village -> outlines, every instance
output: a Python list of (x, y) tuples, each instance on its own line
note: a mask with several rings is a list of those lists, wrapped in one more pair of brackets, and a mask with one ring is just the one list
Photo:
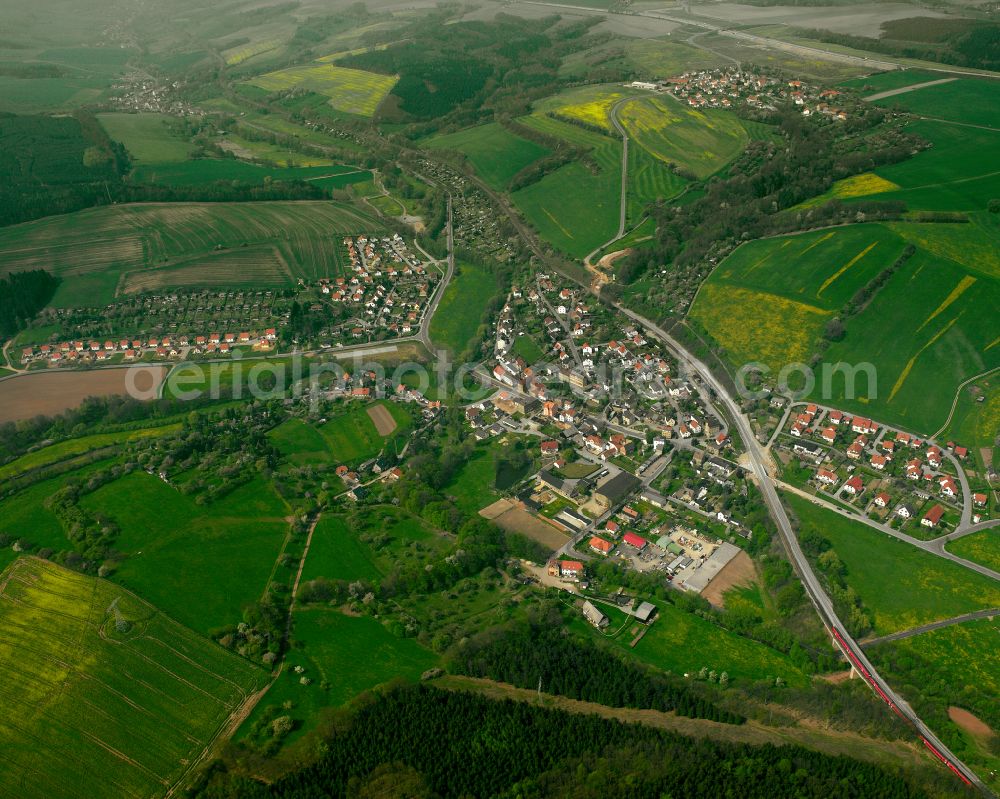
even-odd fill
[[(20, 363), (28, 368), (83, 366), (204, 357), (227, 357), (238, 349), (250, 352), (273, 352), (283, 344), (333, 348), (365, 341), (378, 341), (413, 335), (419, 328), (430, 299), (441, 278), (441, 272), (414, 255), (399, 235), (381, 237), (362, 235), (343, 238), (345, 275), (308, 282), (300, 278), (296, 289), (247, 291), (197, 291), (143, 294), (125, 298), (103, 308), (61, 308), (52, 319), (59, 332), (51, 334), (50, 341), (21, 347)], [(294, 304), (320, 321), (305, 331), (289, 330)]]
[(894, 529), (925, 538), (953, 531), (961, 522), (965, 500), (972, 503), (971, 522), (976, 525), (988, 518), (988, 493), (970, 490), (966, 467), (970, 460), (967, 448), (951, 441), (941, 445), (866, 418), (810, 403), (789, 407), (785, 413), (786, 423), (774, 436), (772, 447), (781, 462), (785, 480), (801, 491), (806, 491)]
[(656, 82), (635, 81), (628, 85), (634, 88), (667, 93), (692, 107), (730, 109), (745, 106), (751, 108), (773, 110), (789, 102), (801, 108), (803, 115), (822, 114), (841, 121), (848, 119), (849, 109), (842, 107), (848, 96), (835, 89), (818, 87), (798, 79), (786, 80), (737, 69), (694, 71)]

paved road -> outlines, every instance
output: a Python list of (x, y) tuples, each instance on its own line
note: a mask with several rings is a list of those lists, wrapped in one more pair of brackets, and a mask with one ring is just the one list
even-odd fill
[(878, 673), (858, 644), (848, 633), (803, 552), (765, 464), (766, 454), (757, 441), (748, 419), (743, 415), (739, 406), (708, 368), (661, 328), (633, 311), (616, 304), (617, 309), (644, 327), (680, 357), (688, 362), (701, 377), (705, 384), (714, 391), (740, 433), (756, 479), (766, 505), (778, 526), (782, 541), (792, 563), (818, 613), (832, 634), (840, 637), (835, 641), (851, 662), (860, 665), (867, 673), (867, 680), (892, 708), (909, 721), (924, 739), (953, 764), (954, 768), (984, 793), (988, 791), (973, 771), (960, 761)]
[(861, 646), (866, 648), (886, 642), (904, 639), (924, 633), (969, 621), (980, 619), (992, 619), (1000, 614), (1000, 608), (993, 608), (974, 612), (951, 618), (923, 625), (884, 636), (860, 641)]
[(447, 223), (446, 227), (447, 239), (447, 268), (444, 276), (430, 303), (425, 310), (417, 337), (425, 346), (430, 354), (434, 352), (429, 333), (430, 324), (444, 294), (447, 287), (454, 275), (455, 264), (452, 207), (452, 199), (449, 192), (447, 204)]
[(609, 116), (615, 128), (620, 135), (623, 143), (622, 153), (619, 227), (616, 235), (599, 246), (584, 258), (584, 266), (591, 266), (591, 259), (610, 245), (624, 237), (625, 233), (627, 213), (628, 181), (628, 158), (629, 136), (617, 116), (620, 106), (635, 98), (627, 97), (615, 102), (609, 112)]

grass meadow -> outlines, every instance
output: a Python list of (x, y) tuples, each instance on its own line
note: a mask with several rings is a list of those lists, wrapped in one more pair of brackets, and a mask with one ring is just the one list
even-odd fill
[(544, 239), (573, 257), (582, 258), (614, 235), (618, 228), (621, 176), (621, 139), (609, 137), (540, 114), (518, 119), (521, 123), (540, 131), (589, 149), (596, 165), (596, 173), (583, 163), (575, 162), (562, 167), (539, 181), (512, 194), (513, 202)]
[(412, 424), (411, 416), (400, 405), (383, 400), (377, 403), (387, 408), (397, 424), (397, 428), (390, 437), (384, 437), (379, 434), (367, 411), (369, 406), (354, 404), (346, 411), (332, 418), (317, 428), (320, 435), (325, 442), (333, 459), (339, 463), (355, 464), (378, 454), (388, 440), (405, 434)]
[[(720, 673), (724, 671), (735, 681), (752, 681), (780, 677), (791, 685), (805, 686), (809, 678), (792, 663), (787, 656), (760, 643), (734, 634), (700, 617), (677, 608), (668, 602), (656, 601), (658, 618), (638, 644), (631, 648), (633, 623), (629, 624), (615, 637), (615, 643), (630, 656), (677, 675), (697, 674), (703, 666)], [(594, 630), (585, 620), (577, 619), (575, 625), (579, 629)], [(617, 625), (613, 617), (609, 630), (615, 631), (627, 620), (623, 615)]]
[(494, 189), (503, 190), (514, 176), (523, 168), (550, 152), (546, 148), (512, 133), (498, 123), (493, 122), (453, 133), (435, 136), (425, 142), (425, 146), (436, 149), (457, 150), (465, 155), (483, 180)]
[(128, 554), (113, 578), (191, 628), (204, 634), (241, 619), (244, 605), (258, 600), (265, 588), (288, 531), (288, 508), (267, 482), (258, 478), (204, 507), (154, 475), (136, 471), (83, 497), (82, 506), (115, 521), (121, 529), (115, 547)]
[(138, 182), (181, 187), (202, 185), (219, 181), (237, 181), (245, 183), (262, 184), (268, 179), (275, 181), (303, 181), (320, 185), (326, 188), (342, 187), (371, 179), (371, 172), (342, 165), (305, 167), (266, 166), (233, 159), (197, 159), (178, 163), (158, 163), (137, 166), (132, 173), (133, 180)]
[(496, 278), (487, 267), (467, 262), (457, 262), (454, 277), (447, 287), (436, 312), (432, 318), (429, 333), (434, 344), (447, 349), (456, 356), (463, 352), (476, 335), (483, 322), (487, 307), (498, 291)]
[[(115, 584), (81, 575), (42, 560), (20, 559), (0, 577), (0, 583), (0, 663), (5, 678), (0, 689), (4, 710), (0, 723), (0, 742), (5, 764), (0, 771), (0, 794), (25, 799), (56, 799), (83, 796), (162, 796), (183, 774), (238, 705), (264, 682), (264, 672), (196, 635)], [(128, 628), (117, 630), (112, 604)]]
[(156, 113), (103, 113), (97, 117), (111, 138), (125, 145), (134, 163), (145, 164), (160, 164), (184, 162), (189, 158), (194, 149), (191, 143), (171, 129), (170, 123), (175, 119), (167, 115)]
[(874, 530), (863, 523), (847, 519), (795, 495), (786, 494), (784, 498), (800, 520), (800, 529), (813, 529), (830, 541), (846, 569), (846, 580), (874, 615), (876, 634), (883, 635), (986, 608), (1000, 606), (1000, 585), (988, 578)]
[(949, 552), (966, 559), (986, 566), (1000, 573), (1000, 530), (994, 528), (968, 535), (949, 543), (945, 546)]
[(947, 83), (934, 85), (875, 101), (879, 105), (892, 108), (902, 108), (917, 115), (973, 125), (1000, 128), (1000, 87), (992, 80), (958, 79)]
[[(287, 657), (287, 666), (238, 733), (237, 738), (269, 707), (280, 708), (279, 715), (289, 715), (296, 725), (288, 740), (292, 741), (316, 724), (320, 709), (341, 706), (357, 695), (378, 685), (396, 679), (416, 681), (424, 671), (439, 665), (439, 658), (412, 639), (395, 637), (377, 619), (345, 615), (334, 609), (309, 607), (296, 610), (293, 617), (292, 637), (293, 645)], [(309, 681), (308, 685), (301, 684), (302, 677)], [(298, 667), (303, 669), (301, 675), (294, 670)]]

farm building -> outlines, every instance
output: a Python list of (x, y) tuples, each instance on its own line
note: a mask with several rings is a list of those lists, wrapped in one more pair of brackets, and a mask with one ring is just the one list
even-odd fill
[(649, 602), (642, 602), (633, 613), (633, 616), (639, 621), (645, 624), (650, 623), (655, 617), (657, 613), (657, 609), (656, 606)]
[(585, 619), (598, 629), (602, 629), (608, 626), (609, 622), (609, 618), (588, 600), (584, 600), (582, 607), (582, 611)]

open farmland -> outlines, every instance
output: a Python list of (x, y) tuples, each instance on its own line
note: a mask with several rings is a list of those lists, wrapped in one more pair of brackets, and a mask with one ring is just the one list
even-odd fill
[(618, 101), (638, 93), (638, 90), (615, 84), (586, 86), (568, 90), (541, 101), (534, 106), (535, 113), (551, 114), (590, 126), (612, 132), (613, 126), (610, 114), (611, 109)]
[(295, 90), (307, 90), (327, 97), (330, 106), (339, 111), (360, 116), (371, 117), (398, 81), (397, 77), (341, 67), (328, 63), (317, 62), (268, 73), (252, 79), (250, 84), (270, 92), (281, 92)]
[(571, 256), (582, 258), (613, 236), (617, 232), (621, 181), (621, 139), (601, 135), (549, 117), (532, 115), (517, 121), (544, 133), (562, 138), (574, 144), (591, 149), (597, 174), (581, 162), (571, 163), (546, 176), (542, 180), (512, 194), (513, 202), (544, 239)]
[(155, 292), (168, 288), (198, 288), (220, 286), (231, 288), (277, 288), (294, 285), (292, 274), (275, 246), (263, 246), (209, 254), (168, 267), (130, 272), (125, 275), (120, 288), (120, 294)]
[(739, 154), (749, 141), (749, 136), (735, 115), (725, 111), (692, 109), (667, 96), (636, 98), (625, 103), (618, 109), (618, 117), (631, 138), (641, 147), (660, 160), (686, 168), (700, 178), (704, 178), (716, 172)]
[(899, 107), (917, 115), (973, 125), (978, 125), (1000, 129), (1000, 85), (991, 80), (960, 79), (923, 87), (874, 101), (878, 105), (893, 108)]
[[(0, 381), (0, 422), (15, 421), (32, 418), (39, 415), (52, 416), (78, 406), (85, 398), (93, 396), (123, 396), (129, 393), (129, 367), (117, 369), (104, 369), (85, 371), (66, 371), (23, 374)], [(141, 374), (134, 376), (134, 387), (142, 392), (146, 398), (155, 396), (157, 388), (167, 374), (167, 368), (160, 366), (143, 366)]]
[(755, 241), (738, 248), (718, 266), (700, 290), (690, 314), (725, 350), (734, 368), (751, 361), (761, 361), (776, 372), (788, 363), (808, 360), (827, 320), (860, 288), (900, 254), (904, 244), (895, 236), (879, 225), (862, 225), (836, 231), (822, 231)]
[(172, 163), (185, 161), (191, 154), (194, 148), (191, 143), (169, 128), (173, 118), (163, 114), (155, 113), (132, 114), (128, 113), (105, 113), (97, 117), (111, 138), (124, 144), (134, 162), (146, 164), (151, 163)]
[(502, 190), (521, 169), (549, 153), (546, 148), (512, 133), (498, 123), (493, 122), (453, 133), (436, 136), (426, 141), (425, 146), (437, 149), (449, 149), (456, 150), (466, 155), (478, 174), (494, 189)]
[[(382, 230), (379, 222), (349, 206), (335, 202), (297, 202), (139, 204), (89, 210), (7, 228), (0, 232), (0, 274), (43, 267), (64, 278), (52, 303), (57, 307), (105, 304), (114, 298), (123, 274), (169, 267), (199, 257), (207, 261), (226, 254), (225, 249), (256, 245), (271, 245), (293, 276), (309, 279), (340, 275), (343, 259), (341, 236)], [(193, 270), (188, 276), (204, 285)]]
[(372, 172), (351, 166), (340, 165), (307, 167), (268, 166), (232, 159), (196, 159), (179, 163), (169, 164), (158, 163), (147, 166), (140, 166), (133, 170), (132, 177), (136, 182), (176, 186), (195, 186), (218, 181), (237, 181), (261, 185), (268, 179), (275, 181), (292, 181), (299, 180), (331, 188), (338, 188), (372, 179)]
[(862, 377), (850, 398), (843, 377), (834, 378), (828, 401), (929, 435), (943, 423), (960, 382), (1000, 363), (1000, 348), (993, 346), (992, 309), (1000, 304), (1000, 284), (991, 228), (966, 225), (896, 223), (888, 225), (861, 225), (756, 241), (738, 249), (715, 270), (699, 293), (690, 315), (722, 346), (733, 369), (751, 361), (762, 361), (775, 373), (790, 362), (807, 362), (817, 350), (826, 323), (840, 313), (855, 292), (896, 260), (907, 242), (917, 250), (858, 313), (846, 319), (844, 339), (830, 343), (823, 362), (872, 363), (878, 379), (872, 386)]
[(264, 673), (243, 660), (202, 639), (114, 583), (89, 578), (41, 560), (21, 558), (0, 576), (0, 665), (5, 676), (0, 691), (4, 709), (0, 730), (5, 768), (0, 769), (0, 794), (24, 799), (93, 796), (162, 796), (183, 774), (235, 709), (263, 683)]
[[(982, 157), (982, 153), (996, 151), (1000, 146), (1000, 130), (995, 131), (929, 120), (918, 120), (908, 125), (907, 130), (930, 143), (931, 147), (902, 162), (876, 168), (873, 176), (887, 182), (881, 185), (868, 173), (869, 177), (859, 176), (838, 182), (831, 192), (808, 202), (809, 206), (833, 197), (849, 201), (857, 198), (882, 201), (903, 201), (909, 210), (983, 211), (990, 200), (1000, 196), (1000, 170), (991, 159)], [(857, 188), (865, 188), (863, 194)]]
[(800, 531), (810, 530), (829, 540), (846, 569), (845, 578), (874, 616), (874, 632), (883, 635), (977, 610), (1000, 606), (1000, 585), (990, 579), (871, 529), (861, 522), (853, 521), (793, 494), (786, 494), (784, 498), (800, 521)]
[(486, 267), (468, 263), (459, 263), (452, 281), (447, 287), (430, 325), (430, 337), (435, 344), (446, 348), (455, 356), (462, 353), (476, 334), (483, 322), (486, 309), (497, 292), (496, 278)]
[(82, 505), (117, 522), (121, 531), (114, 546), (129, 555), (117, 570), (114, 579), (150, 601), (175, 618), (202, 633), (241, 621), (243, 606), (261, 597), (288, 530), (288, 508), (262, 477), (243, 485), (207, 506), (197, 504), (192, 498), (155, 476), (136, 471), (83, 497)]

